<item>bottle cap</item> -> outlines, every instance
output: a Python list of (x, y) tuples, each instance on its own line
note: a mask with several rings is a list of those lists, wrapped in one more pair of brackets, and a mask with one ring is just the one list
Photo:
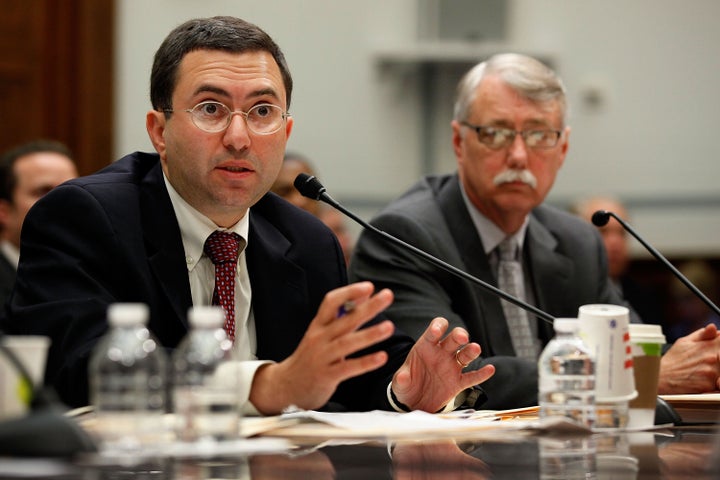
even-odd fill
[(225, 313), (222, 307), (218, 306), (196, 306), (190, 308), (188, 319), (192, 328), (222, 328), (225, 321)]
[(107, 315), (108, 321), (111, 326), (121, 326), (146, 325), (149, 318), (149, 309), (147, 305), (142, 303), (113, 303), (108, 308)]
[(570, 333), (578, 331), (580, 326), (579, 320), (576, 318), (555, 318), (553, 322), (554, 331), (559, 332)]

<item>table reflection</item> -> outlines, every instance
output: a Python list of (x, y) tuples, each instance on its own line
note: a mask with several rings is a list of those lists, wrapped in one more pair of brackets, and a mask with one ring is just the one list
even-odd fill
[(706, 427), (619, 434), (567, 435), (531, 434), (527, 432), (484, 434), (480, 437), (441, 438), (394, 441), (372, 441), (341, 444), (331, 442), (315, 445), (306, 442), (289, 451), (280, 453), (230, 456), (226, 458), (166, 458), (150, 461), (146, 459), (134, 464), (130, 458), (118, 465), (100, 464), (96, 461), (75, 462), (78, 474), (66, 477), (91, 480), (118, 479), (170, 479), (177, 480), (236, 479), (266, 480), (283, 479), (357, 479), (430, 480), (434, 479), (479, 480), (503, 478), (544, 479), (603, 479), (640, 480), (657, 478), (702, 480), (720, 477), (720, 435), (715, 428)]

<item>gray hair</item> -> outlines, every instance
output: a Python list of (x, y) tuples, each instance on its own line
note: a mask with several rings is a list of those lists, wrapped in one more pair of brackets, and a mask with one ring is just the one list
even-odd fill
[(458, 121), (467, 120), (480, 83), (486, 76), (496, 75), (522, 96), (534, 102), (542, 104), (557, 102), (560, 107), (562, 122), (565, 123), (567, 111), (567, 103), (565, 95), (565, 88), (561, 80), (554, 71), (539, 61), (526, 55), (511, 53), (493, 55), (487, 60), (475, 66), (464, 75), (457, 86), (456, 99), (454, 107), (454, 119)]

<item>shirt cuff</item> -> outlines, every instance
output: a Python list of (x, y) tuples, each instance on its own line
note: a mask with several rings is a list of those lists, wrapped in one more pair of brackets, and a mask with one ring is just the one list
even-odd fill
[[(450, 402), (441, 409), (435, 413), (445, 413), (453, 411), (463, 405), (469, 394), (469, 389), (468, 389), (461, 392)], [(392, 383), (390, 382), (387, 387), (387, 398), (390, 405), (395, 411), (402, 413), (406, 413), (411, 411), (411, 409), (397, 400), (393, 391), (392, 390)]]
[(239, 377), (239, 399), (242, 414), (246, 416), (260, 416), (262, 415), (249, 400), (250, 392), (254, 377), (258, 369), (262, 366), (274, 362), (265, 360), (249, 360), (247, 361), (234, 361), (224, 364), (222, 369), (217, 373), (221, 377), (230, 378), (231, 375)]

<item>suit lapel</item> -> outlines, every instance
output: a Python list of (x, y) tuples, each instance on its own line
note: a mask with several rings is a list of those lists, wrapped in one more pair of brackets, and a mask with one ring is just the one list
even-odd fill
[[(438, 192), (438, 202), (442, 211), (446, 213), (448, 228), (468, 273), (493, 286), (497, 286), (497, 281), (492, 273), (488, 259), (484, 252), (484, 247), (462, 197), (458, 178), (455, 174)], [(499, 299), (492, 293), (487, 292), (481, 287), (475, 285), (472, 289), (478, 312), (474, 318), (464, 318), (472, 337), (483, 344), (483, 355), (515, 355), (510, 336)]]
[(151, 169), (141, 184), (141, 207), (144, 238), (149, 264), (160, 288), (166, 296), (175, 314), (180, 322), (187, 327), (186, 314), (192, 304), (192, 300), (185, 260), (185, 256), (179, 226), (163, 180), (160, 162)]
[[(258, 358), (281, 360), (287, 357), (293, 351), (304, 335), (307, 324), (293, 320), (301, 318), (313, 318), (315, 312), (309, 312), (307, 279), (303, 269), (286, 256), (292, 248), (292, 244), (261, 212), (259, 208), (251, 211), (249, 237), (246, 255), (252, 290), (252, 306), (256, 330)], [(278, 298), (278, 292), (282, 292), (282, 298)]]
[[(556, 251), (557, 245), (556, 238), (531, 214), (526, 237), (525, 260), (529, 262), (533, 286), (538, 308), (551, 314), (557, 311), (562, 311), (562, 306), (565, 302), (563, 293), (571, 288), (573, 262), (566, 256)], [(552, 326), (546, 322), (541, 321), (540, 325), (545, 331), (548, 338), (552, 336)]]

